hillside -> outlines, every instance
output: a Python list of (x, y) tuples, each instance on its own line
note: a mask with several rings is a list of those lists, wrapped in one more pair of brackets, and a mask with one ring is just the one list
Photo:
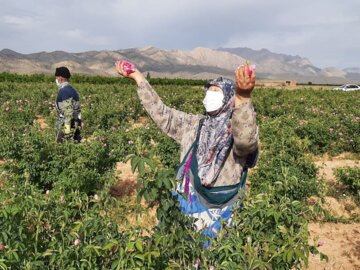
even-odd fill
[(355, 83), (360, 82), (360, 68), (348, 68), (343, 70), (333, 67), (321, 69), (313, 65), (310, 60), (302, 57), (275, 53), (265, 49), (259, 50), (254, 50), (247, 48), (227, 48), (211, 49), (198, 47), (190, 51), (174, 50), (166, 50), (150, 46), (142, 48), (130, 48), (113, 51), (92, 51), (73, 53), (63, 51), (43, 52), (28, 54), (23, 54), (7, 49), (0, 50), (0, 72), (7, 72), (23, 74), (45, 73), (50, 74), (59, 66), (63, 65), (68, 66), (73, 73), (92, 75), (115, 76), (114, 62), (118, 59), (125, 58), (131, 59), (143, 73), (148, 73), (153, 77), (183, 78), (192, 79), (208, 79), (219, 76), (233, 76), (233, 70), (240, 64), (247, 60), (257, 65), (257, 73), (258, 79), (286, 80), (293, 80), (304, 83), (319, 83), (338, 84), (351, 82)]

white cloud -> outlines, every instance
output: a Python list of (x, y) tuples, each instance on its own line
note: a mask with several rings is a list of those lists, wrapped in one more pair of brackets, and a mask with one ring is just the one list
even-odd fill
[(84, 44), (96, 46), (105, 46), (109, 44), (109, 41), (107, 37), (105, 37), (98, 35), (93, 35), (89, 33), (87, 33), (79, 29), (74, 29), (70, 30), (60, 31), (61, 34), (60, 37), (67, 38), (71, 39), (74, 42), (80, 42)]
[(24, 16), (5, 15), (2, 18), (2, 22), (5, 24), (9, 25), (9, 27), (14, 27), (20, 29), (20, 30), (25, 29), (31, 29), (33, 28), (35, 24), (35, 20), (33, 17), (25, 16)]

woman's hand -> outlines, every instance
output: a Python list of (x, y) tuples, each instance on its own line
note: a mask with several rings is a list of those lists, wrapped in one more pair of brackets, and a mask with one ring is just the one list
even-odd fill
[(115, 66), (118, 73), (123, 76), (135, 80), (138, 85), (144, 80), (145, 80), (145, 78), (141, 72), (130, 62), (126, 60), (119, 60), (115, 62)]
[(239, 66), (235, 71), (236, 91), (236, 97), (240, 99), (245, 98), (250, 98), (252, 90), (254, 89), (256, 76), (254, 70), (254, 66), (249, 66), (248, 64), (244, 64), (244, 65)]

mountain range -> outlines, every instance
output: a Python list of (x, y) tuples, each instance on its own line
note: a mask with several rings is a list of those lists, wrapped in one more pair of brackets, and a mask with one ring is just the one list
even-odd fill
[(27, 54), (23, 54), (7, 49), (0, 50), (0, 72), (8, 72), (22, 74), (33, 74), (38, 73), (53, 74), (56, 67), (67, 66), (72, 73), (91, 75), (110, 76), (118, 76), (114, 67), (115, 61), (119, 59), (129, 59), (144, 73), (152, 77), (198, 79), (209, 79), (220, 76), (233, 77), (234, 71), (238, 66), (246, 61), (256, 65), (257, 78), (261, 80), (292, 80), (302, 83), (322, 83), (331, 84), (354, 83), (360, 82), (360, 67), (341, 69), (331, 67), (322, 69), (313, 65), (309, 59), (298, 56), (274, 53), (266, 49), (256, 50), (248, 48), (224, 48), (212, 49), (199, 47), (189, 51), (179, 50), (167, 50), (149, 46), (141, 48), (130, 48), (111, 51), (91, 51), (75, 53), (62, 51), (42, 52)]

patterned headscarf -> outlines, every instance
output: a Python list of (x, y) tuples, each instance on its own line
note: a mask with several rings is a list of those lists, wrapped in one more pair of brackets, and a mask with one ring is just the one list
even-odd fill
[(210, 86), (216, 86), (222, 89), (224, 94), (223, 105), (215, 115), (207, 115), (204, 121), (200, 131), (197, 153), (196, 155), (198, 160), (198, 174), (203, 185), (207, 186), (215, 181), (219, 173), (232, 146), (233, 138), (231, 127), (231, 120), (232, 110), (234, 106), (235, 82), (229, 79), (221, 77), (208, 82), (205, 86), (205, 91), (207, 91)]

